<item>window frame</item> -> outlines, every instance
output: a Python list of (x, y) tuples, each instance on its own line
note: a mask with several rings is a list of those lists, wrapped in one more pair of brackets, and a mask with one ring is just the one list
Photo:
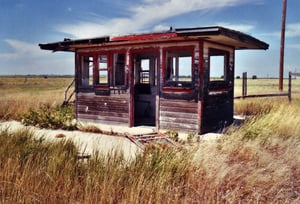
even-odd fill
[[(85, 54), (79, 54), (79, 63), (80, 77), (79, 75), (80, 80), (79, 87), (82, 88), (93, 88), (95, 83), (95, 57), (93, 53), (88, 54), (84, 53)], [(89, 63), (92, 62), (92, 66), (90, 70), (90, 65), (88, 65), (88, 69), (86, 71), (85, 68), (86, 68), (84, 64), (85, 63), (85, 59), (86, 57), (88, 58), (92, 58), (92, 61), (88, 60)], [(88, 79), (87, 83), (83, 80)]]
[[(162, 74), (163, 84), (163, 90), (166, 91), (170, 90), (175, 91), (181, 91), (191, 89), (193, 88), (194, 76), (194, 64), (195, 46), (177, 46), (173, 47), (168, 47), (163, 49), (163, 70)], [(186, 56), (180, 56), (180, 52), (190, 52), (191, 61), (190, 66), (191, 72), (190, 81), (188, 81), (180, 80), (180, 75), (176, 76), (175, 77), (175, 81), (168, 81), (166, 75), (167, 75), (168, 59), (168, 52), (175, 52), (178, 51), (178, 58), (183, 57), (188, 57)], [(180, 69), (180, 67), (177, 68)], [(180, 73), (180, 71), (177, 72)]]
[[(111, 58), (109, 53), (97, 53), (96, 56), (95, 73), (95, 82), (94, 86), (97, 87), (109, 87), (110, 83), (110, 70), (111, 64), (110, 62)], [(100, 57), (102, 56), (106, 56), (106, 67), (101, 68), (100, 65)], [(107, 76), (106, 82), (102, 83), (101, 80), (101, 76), (100, 72), (106, 72), (106, 78)]]
[[(221, 88), (226, 88), (228, 84), (230, 72), (230, 53), (228, 50), (217, 48), (209, 48), (208, 63), (208, 75), (209, 89), (212, 90), (218, 89)], [(211, 80), (211, 68), (212, 70), (211, 63), (211, 57), (213, 57), (214, 56), (224, 56), (223, 69), (223, 78), (219, 77), (221, 78), (216, 80)]]
[[(111, 82), (109, 82), (109, 85), (112, 87), (119, 87), (126, 86), (127, 82), (126, 83), (127, 79), (126, 72), (127, 74), (126, 67), (126, 51), (115, 51), (111, 53), (112, 59), (112, 70), (110, 74)], [(116, 75), (117, 65), (116, 67), (117, 61), (115, 61), (115, 55), (120, 55), (120, 54), (124, 55), (124, 59), (123, 72), (123, 83), (119, 84), (117, 84), (116, 77), (117, 79)]]

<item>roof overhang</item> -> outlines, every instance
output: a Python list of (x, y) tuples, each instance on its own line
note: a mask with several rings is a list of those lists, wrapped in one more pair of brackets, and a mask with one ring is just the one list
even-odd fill
[(188, 28), (181, 28), (175, 29), (176, 33), (180, 36), (195, 36), (207, 39), (209, 41), (215, 42), (231, 46), (238, 50), (243, 49), (263, 49), (265, 50), (269, 48), (268, 44), (253, 37), (247, 34), (241, 32), (226, 28), (218, 26), (214, 26), (216, 27), (210, 27)]
[(253, 37), (247, 34), (241, 32), (218, 26), (208, 27), (184, 28), (170, 29), (169, 31), (157, 33), (150, 33), (130, 35), (120, 36), (112, 38), (111, 39), (107, 36), (94, 38), (73, 40), (69, 39), (64, 39), (64, 41), (57, 42), (44, 44), (39, 44), (40, 48), (45, 50), (58, 51), (69, 51), (74, 52), (77, 48), (81, 48), (95, 46), (111, 45), (145, 43), (151, 43), (164, 42), (189, 39), (194, 39), (198, 40), (201, 39), (207, 41), (221, 44), (233, 47), (238, 50), (245, 49), (262, 49), (266, 50), (269, 46), (268, 44)]
[(59, 51), (69, 51), (73, 52), (76, 51), (72, 48), (76, 45), (86, 45), (97, 44), (101, 44), (107, 42), (111, 41), (110, 40), (109, 36), (105, 36), (103, 37), (91, 38), (85, 39), (81, 39), (73, 40), (65, 38), (63, 41), (56, 42), (43, 44), (39, 44), (40, 48), (41, 49), (46, 50), (50, 50), (54, 52)]

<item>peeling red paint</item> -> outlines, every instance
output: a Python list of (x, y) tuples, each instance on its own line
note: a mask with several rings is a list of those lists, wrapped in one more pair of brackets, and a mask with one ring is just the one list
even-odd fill
[(111, 41), (129, 41), (144, 40), (162, 39), (166, 39), (173, 38), (178, 36), (177, 33), (150, 33), (152, 34), (136, 35), (132, 35), (120, 36), (111, 38)]

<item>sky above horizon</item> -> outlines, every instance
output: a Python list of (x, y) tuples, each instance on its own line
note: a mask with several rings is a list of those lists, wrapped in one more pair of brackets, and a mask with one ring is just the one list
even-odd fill
[[(38, 44), (61, 41), (65, 38), (73, 39), (95, 37), (108, 35), (113, 36), (132, 33), (162, 31), (168, 30), (170, 26), (174, 28), (189, 27), (214, 26), (218, 25), (244, 32), (269, 44), (269, 50), (248, 50), (236, 51), (235, 74), (241, 76), (243, 72), (248, 72), (248, 76), (255, 75), (259, 77), (278, 77), (279, 69), (280, 37), (283, 0), (277, 0), (145, 0), (116, 0), (112, 1), (94, 0), (85, 1), (75, 0), (55, 0), (49, 1), (27, 0), (0, 0), (0, 75), (47, 74), (74, 74), (74, 53), (52, 52), (39, 49)], [(285, 77), (290, 70), (300, 72), (300, 15), (297, 11), (300, 7), (300, 0), (288, 0), (286, 24), (285, 65)]]

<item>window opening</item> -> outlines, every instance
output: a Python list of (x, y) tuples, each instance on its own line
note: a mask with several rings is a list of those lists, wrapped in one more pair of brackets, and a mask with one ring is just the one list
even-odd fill
[(105, 85), (103, 84), (108, 84), (108, 59), (107, 55), (100, 55), (98, 59), (98, 68), (99, 74), (98, 72), (99, 76), (98, 75), (99, 80), (98, 82), (101, 86), (101, 84)]
[(228, 65), (228, 53), (224, 51), (220, 50), (217, 50), (213, 49), (210, 53), (209, 64), (210, 62), (209, 77), (210, 81), (225, 81), (227, 76), (226, 75)]
[(85, 86), (92, 86), (94, 84), (93, 79), (93, 69), (94, 71), (93, 57), (89, 56), (82, 56), (82, 66), (81, 64), (82, 74), (81, 78), (82, 80), (82, 85)]
[(166, 55), (167, 59), (166, 60), (166, 73), (165, 71), (166, 86), (174, 86), (179, 87), (190, 86), (192, 81), (192, 50), (178, 50), (176, 51), (168, 51)]
[(140, 83), (143, 84), (149, 84), (150, 82), (150, 59), (141, 59), (141, 63), (140, 78)]

